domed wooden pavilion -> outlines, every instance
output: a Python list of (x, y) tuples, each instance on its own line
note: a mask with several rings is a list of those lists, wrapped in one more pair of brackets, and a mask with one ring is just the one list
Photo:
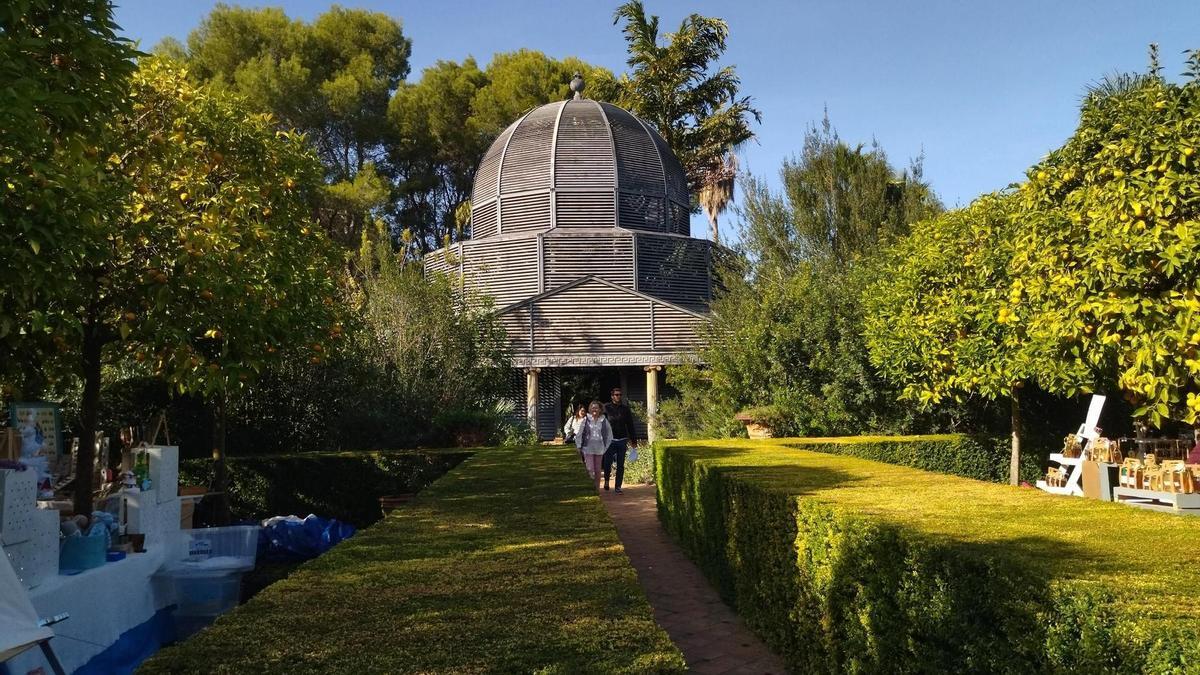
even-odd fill
[(606, 401), (609, 387), (621, 385), (629, 402), (641, 401), (653, 421), (664, 367), (682, 362), (692, 346), (696, 324), (705, 321), (713, 286), (711, 242), (690, 238), (689, 197), (684, 170), (663, 139), (650, 125), (616, 105), (582, 99), (582, 81), (577, 75), (571, 84), (575, 99), (543, 105), (528, 112), (501, 133), (480, 163), (473, 186), (470, 239), (433, 252), (425, 259), (426, 270), (452, 274), (468, 294), (488, 295), (511, 338), (512, 362), (526, 374), (514, 373), (514, 399), (523, 399), (529, 420), (543, 439), (553, 438), (562, 427), (569, 399), (596, 396)]

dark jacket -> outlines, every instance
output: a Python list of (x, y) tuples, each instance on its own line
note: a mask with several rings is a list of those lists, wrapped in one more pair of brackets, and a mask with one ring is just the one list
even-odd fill
[(610, 425), (614, 439), (623, 439), (636, 440), (636, 433), (637, 421), (628, 405), (609, 402), (604, 405), (604, 411)]

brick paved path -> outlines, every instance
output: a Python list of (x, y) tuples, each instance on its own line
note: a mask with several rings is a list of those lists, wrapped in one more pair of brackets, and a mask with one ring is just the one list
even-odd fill
[(658, 521), (654, 485), (633, 485), (625, 488), (622, 495), (605, 492), (602, 500), (615, 523), (624, 546), (639, 576), (639, 580), (654, 611), (655, 618), (681, 650), (692, 672), (704, 675), (715, 675), (721, 673), (756, 675), (786, 673), (782, 661), (745, 627), (739, 617), (723, 602), (698, 569), (674, 543)]

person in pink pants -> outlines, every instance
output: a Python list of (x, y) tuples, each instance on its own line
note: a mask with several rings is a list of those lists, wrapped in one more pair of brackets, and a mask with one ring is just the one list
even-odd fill
[(602, 471), (602, 460), (605, 452), (612, 441), (612, 431), (608, 421), (602, 414), (602, 407), (599, 401), (594, 400), (589, 404), (587, 417), (583, 421), (576, 435), (576, 446), (583, 455), (585, 465), (594, 483), (595, 488), (599, 493)]

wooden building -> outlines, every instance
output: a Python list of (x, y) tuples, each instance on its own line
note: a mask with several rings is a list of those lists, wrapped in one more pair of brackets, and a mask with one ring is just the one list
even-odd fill
[(514, 398), (522, 399), (527, 416), (542, 438), (553, 438), (561, 429), (570, 399), (607, 398), (610, 386), (622, 385), (629, 400), (644, 402), (652, 427), (664, 367), (682, 362), (690, 352), (697, 323), (705, 321), (712, 292), (712, 244), (690, 237), (689, 196), (683, 168), (659, 134), (649, 125), (620, 107), (581, 98), (582, 81), (578, 76), (571, 82), (576, 98), (534, 108), (503, 131), (488, 150), (477, 171), (471, 199), (471, 238), (434, 252), (426, 257), (426, 270), (452, 274), (470, 296), (489, 295), (510, 336), (513, 362), (524, 374), (516, 373)]

